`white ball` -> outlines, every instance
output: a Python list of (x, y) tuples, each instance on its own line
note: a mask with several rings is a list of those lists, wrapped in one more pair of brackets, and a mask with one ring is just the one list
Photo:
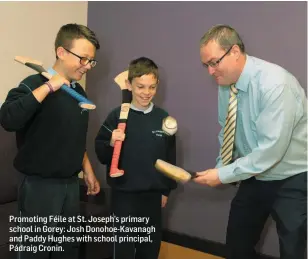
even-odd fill
[(175, 134), (177, 131), (177, 123), (176, 119), (170, 116), (169, 116), (165, 118), (164, 119), (162, 125), (162, 130), (167, 134), (171, 136)]

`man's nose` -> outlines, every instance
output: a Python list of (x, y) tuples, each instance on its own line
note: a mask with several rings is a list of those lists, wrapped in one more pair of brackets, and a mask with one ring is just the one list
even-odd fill
[(212, 76), (214, 74), (215, 70), (213, 67), (209, 66), (208, 67), (208, 73)]

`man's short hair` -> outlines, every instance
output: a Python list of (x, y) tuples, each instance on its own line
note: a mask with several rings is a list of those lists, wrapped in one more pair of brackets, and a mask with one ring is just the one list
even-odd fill
[(217, 42), (220, 46), (220, 47), (226, 51), (230, 49), (233, 45), (238, 45), (242, 53), (245, 53), (245, 48), (244, 43), (243, 43), (241, 38), (236, 30), (230, 26), (226, 25), (214, 25), (209, 31), (204, 34), (200, 41), (200, 47), (204, 46), (205, 45), (211, 41), (213, 41)]

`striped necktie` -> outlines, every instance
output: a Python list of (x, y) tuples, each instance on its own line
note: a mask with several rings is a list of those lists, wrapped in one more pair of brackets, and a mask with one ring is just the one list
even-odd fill
[(221, 157), (224, 165), (226, 165), (232, 160), (232, 156), (234, 144), (235, 132), (236, 124), (237, 102), (237, 96), (238, 91), (235, 86), (234, 84), (230, 86), (230, 95), (228, 111), (228, 117), (227, 115), (224, 131), (224, 136), (223, 143), (221, 151)]

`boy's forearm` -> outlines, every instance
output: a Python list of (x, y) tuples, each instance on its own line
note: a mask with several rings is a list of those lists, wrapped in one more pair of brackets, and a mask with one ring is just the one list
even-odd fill
[(94, 174), (94, 172), (90, 161), (88, 157), (87, 152), (85, 152), (83, 162), (82, 169), (83, 167), (83, 172), (86, 174)]

